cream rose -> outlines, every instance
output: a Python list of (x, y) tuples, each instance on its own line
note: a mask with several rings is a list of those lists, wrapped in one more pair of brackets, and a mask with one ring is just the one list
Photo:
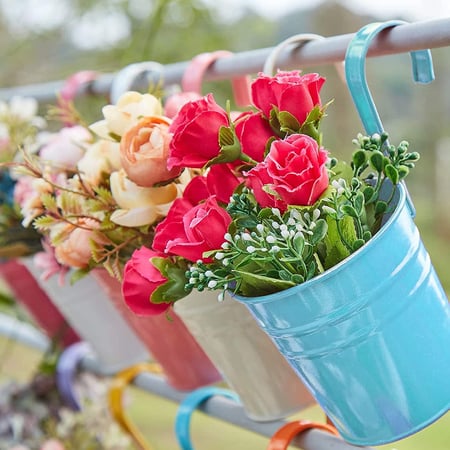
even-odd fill
[(120, 209), (116, 210), (111, 216), (111, 221), (119, 225), (130, 227), (135, 227), (152, 224), (156, 221), (166, 216), (169, 209), (173, 201), (180, 196), (185, 185), (181, 183), (171, 183), (167, 185), (159, 187), (143, 187), (139, 186), (129, 179), (124, 170), (111, 173), (110, 182), (111, 192)]
[(182, 169), (176, 168), (169, 170), (167, 167), (167, 160), (169, 152), (169, 145), (171, 138), (169, 131), (170, 119), (152, 116), (143, 118), (133, 127), (129, 129), (123, 136), (120, 145), (120, 155), (122, 165), (128, 176), (132, 181), (140, 186), (146, 187), (150, 187), (158, 183), (165, 182), (180, 175)]
[(162, 115), (162, 106), (160, 100), (151, 94), (141, 94), (132, 90), (123, 94), (118, 100), (116, 105), (108, 105), (102, 108), (104, 119), (91, 125), (90, 129), (102, 138), (116, 140), (122, 136), (126, 130), (135, 125), (141, 117), (152, 116), (158, 116)]
[(88, 147), (85, 154), (82, 159), (78, 162), (77, 167), (83, 180), (85, 180), (90, 184), (96, 186), (100, 184), (103, 174), (109, 174), (121, 168), (119, 143), (102, 139)]

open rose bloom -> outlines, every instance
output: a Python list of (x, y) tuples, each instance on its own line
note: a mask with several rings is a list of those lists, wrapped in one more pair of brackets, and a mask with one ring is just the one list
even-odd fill
[[(156, 226), (153, 241), (146, 244), (145, 255), (154, 252), (154, 256), (139, 264), (139, 273), (146, 281), (140, 284), (148, 304), (136, 301), (136, 282), (130, 290), (126, 272), (123, 292), (128, 304), (140, 314), (155, 314), (167, 305), (185, 296), (192, 290), (230, 290), (243, 296), (258, 296), (286, 289), (313, 278), (344, 259), (366, 242), (379, 228), (383, 214), (390, 206), (378, 197), (385, 180), (394, 185), (404, 178), (418, 157), (417, 153), (407, 153), (407, 142), (392, 150), (391, 161), (385, 160), (382, 152), (387, 136), (358, 137), (355, 141), (357, 148), (350, 164), (337, 161), (323, 145), (319, 128), (328, 104), (323, 104), (319, 94), (326, 79), (317, 74), (302, 74), (298, 71), (279, 72), (274, 76), (259, 75), (251, 85), (252, 108), (239, 114), (230, 114), (216, 102), (212, 94), (189, 101), (180, 107), (168, 128), (167, 170), (174, 176), (179, 171), (191, 170), (195, 175)], [(379, 183), (370, 182), (377, 176)]]
[(167, 165), (171, 135), (169, 131), (172, 120), (164, 116), (161, 100), (150, 94), (141, 94), (137, 92), (125, 92), (114, 105), (106, 105), (103, 109), (104, 119), (86, 127), (80, 125), (63, 129), (38, 150), (37, 159), (27, 159), (21, 167), (27, 176), (21, 175), (17, 183), (16, 199), (21, 209), (25, 226), (32, 226), (41, 232), (45, 239), (46, 245), (51, 247), (56, 263), (66, 270), (71, 269), (81, 275), (97, 267), (103, 267), (120, 280), (126, 263), (134, 251), (144, 245), (151, 246), (156, 226), (167, 214), (173, 202), (182, 196), (184, 189), (191, 178), (191, 171), (176, 167), (169, 170)]

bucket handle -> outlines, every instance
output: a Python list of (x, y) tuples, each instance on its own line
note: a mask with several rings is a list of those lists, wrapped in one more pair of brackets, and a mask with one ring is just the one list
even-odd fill
[(152, 450), (152, 448), (147, 442), (144, 436), (128, 417), (123, 407), (123, 395), (125, 390), (134, 379), (139, 375), (143, 373), (162, 373), (161, 367), (156, 363), (140, 363), (129, 367), (116, 374), (113, 378), (108, 393), (108, 400), (110, 412), (123, 431), (129, 434), (135, 442), (140, 450)]
[(267, 450), (287, 450), (293, 438), (297, 435), (311, 429), (317, 429), (339, 436), (339, 434), (335, 427), (329, 424), (325, 424), (317, 422), (305, 421), (301, 420), (287, 423), (277, 430), (271, 438)]
[[(368, 87), (365, 70), (365, 61), (368, 50), (373, 39), (384, 29), (403, 24), (407, 22), (400, 20), (391, 20), (384, 22), (377, 22), (369, 24), (361, 28), (353, 37), (347, 48), (345, 59), (345, 69), (347, 85), (365, 130), (370, 135), (377, 133), (382, 134), (384, 130), (382, 123), (373, 99)], [(427, 50), (410, 51), (412, 63), (413, 78), (416, 83), (427, 84), (434, 80), (434, 73), (431, 52), (428, 48)], [(411, 215), (415, 216), (415, 209), (413, 204), (405, 187), (406, 199)]]
[(190, 433), (190, 425), (193, 412), (203, 403), (212, 397), (217, 396), (228, 398), (232, 400), (239, 401), (239, 397), (235, 392), (225, 389), (214, 387), (203, 387), (193, 391), (186, 396), (180, 404), (177, 413), (175, 420), (175, 432), (178, 443), (182, 450), (193, 450), (194, 448), (192, 444)]

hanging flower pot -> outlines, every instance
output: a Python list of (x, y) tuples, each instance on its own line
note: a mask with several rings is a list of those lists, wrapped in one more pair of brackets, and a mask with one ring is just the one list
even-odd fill
[(313, 279), (292, 288), (269, 295), (252, 298), (236, 296), (236, 299), (248, 307), (263, 330), (270, 336), (277, 347), (312, 392), (344, 439), (358, 445), (378, 445), (403, 438), (423, 428), (447, 412), (450, 406), (450, 384), (448, 380), (450, 356), (446, 350), (450, 341), (450, 310), (449, 303), (421, 240), (407, 205), (404, 186), (399, 185), (397, 189), (396, 209), (378, 233), (361, 248), (339, 264)]
[(133, 329), (147, 348), (152, 356), (161, 366), (169, 384), (180, 390), (190, 390), (219, 381), (222, 377), (176, 313), (169, 311), (170, 321), (164, 314), (153, 316), (137, 316), (127, 307), (122, 297), (120, 283), (109, 275), (104, 269), (96, 269), (91, 272), (103, 289), (109, 299)]
[(146, 361), (149, 357), (147, 350), (131, 328), (111, 304), (108, 298), (104, 295), (95, 279), (89, 275), (78, 281), (75, 286), (67, 285), (61, 286), (54, 277), (44, 281), (40, 279), (40, 271), (36, 268), (31, 259), (23, 259), (22, 262), (33, 276), (39, 285), (45, 292), (50, 300), (56, 307), (81, 338), (90, 344), (94, 353), (103, 372), (112, 373), (139, 362)]
[(228, 298), (220, 304), (217, 300), (217, 293), (207, 292), (199, 293), (195, 292), (174, 304), (174, 309), (232, 388), (239, 396), (247, 415), (252, 419), (258, 421), (267, 421), (281, 419), (297, 412), (315, 403), (311, 395), (265, 333), (260, 329), (250, 313), (244, 306)]
[(50, 338), (56, 339), (65, 347), (80, 340), (76, 333), (66, 321), (64, 317), (51, 301), (45, 292), (39, 285), (35, 278), (19, 260), (13, 259), (0, 264), (0, 274), (11, 290), (14, 294), (15, 298), (25, 309), (29, 313), (36, 323), (45, 333)]

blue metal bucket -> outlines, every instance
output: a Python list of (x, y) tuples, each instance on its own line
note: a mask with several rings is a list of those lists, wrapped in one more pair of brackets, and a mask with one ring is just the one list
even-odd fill
[(344, 439), (358, 445), (378, 445), (401, 439), (427, 426), (449, 410), (450, 402), (450, 306), (407, 206), (405, 188), (398, 186), (396, 209), (381, 229), (369, 242), (348, 258), (321, 275), (305, 283), (284, 291), (256, 298), (234, 297), (245, 304), (313, 394)]

